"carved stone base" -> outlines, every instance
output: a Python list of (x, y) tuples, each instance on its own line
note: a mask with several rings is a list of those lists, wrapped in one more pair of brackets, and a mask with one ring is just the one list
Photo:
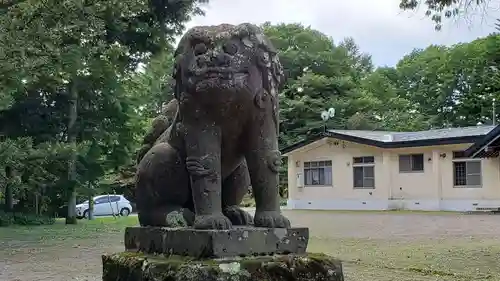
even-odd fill
[(248, 227), (235, 228), (230, 230), (198, 230), (190, 228), (135, 227), (127, 227), (125, 233), (125, 250), (130, 251), (157, 254), (188, 256), (198, 258), (209, 258), (255, 256), (281, 254), (304, 254), (308, 245), (309, 232), (308, 228), (272, 229)]
[(210, 281), (259, 281), (263, 280), (272, 281), (284, 280), (297, 281), (344, 281), (342, 266), (340, 261), (329, 256), (321, 254), (287, 255), (281, 256), (234, 258), (195, 260), (187, 257), (171, 256), (167, 258), (160, 256), (150, 256), (133, 252), (125, 252), (117, 254), (103, 255), (103, 281)]

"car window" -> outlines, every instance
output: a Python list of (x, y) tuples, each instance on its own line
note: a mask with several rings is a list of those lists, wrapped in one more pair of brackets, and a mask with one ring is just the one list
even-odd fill
[(100, 197), (95, 200), (95, 204), (100, 204), (109, 202), (108, 201), (108, 197), (106, 196), (104, 197)]
[(120, 201), (120, 196), (110, 196), (110, 201), (112, 202), (116, 202)]

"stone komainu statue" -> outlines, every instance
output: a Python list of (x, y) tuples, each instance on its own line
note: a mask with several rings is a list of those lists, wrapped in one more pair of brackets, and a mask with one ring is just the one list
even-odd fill
[[(157, 121), (158, 130), (151, 130), (149, 139), (145, 143), (138, 160), (135, 195), (141, 226), (168, 226), (191, 225), (199, 229), (227, 229), (235, 225), (246, 225), (253, 224), (258, 227), (285, 228), (290, 226), (289, 220), (282, 215), (279, 206), (278, 181), (278, 166), (280, 162), (280, 154), (278, 150), (278, 88), (284, 81), (283, 71), (274, 48), (259, 28), (251, 24), (224, 25), (192, 28), (183, 36), (175, 53), (174, 86), (175, 99), (178, 103), (175, 118), (171, 121)], [(256, 203), (256, 210), (254, 218), (238, 207), (251, 184)]]

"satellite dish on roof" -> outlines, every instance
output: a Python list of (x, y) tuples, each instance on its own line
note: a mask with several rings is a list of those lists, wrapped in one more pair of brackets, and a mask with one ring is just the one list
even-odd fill
[(322, 111), (321, 113), (321, 117), (323, 121), (327, 121), (328, 120), (330, 116), (328, 111)]
[(335, 116), (335, 109), (333, 108), (329, 108), (328, 111), (328, 115), (331, 119), (332, 118)]

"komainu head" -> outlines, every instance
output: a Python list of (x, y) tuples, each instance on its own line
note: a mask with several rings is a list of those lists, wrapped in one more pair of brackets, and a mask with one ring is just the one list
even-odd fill
[(282, 85), (284, 78), (282, 67), (278, 59), (275, 49), (259, 27), (245, 23), (238, 25), (223, 24), (216, 26), (201, 26), (192, 28), (183, 36), (175, 53), (176, 62), (173, 77), (176, 83), (175, 92), (177, 98), (183, 92), (200, 94), (223, 93), (237, 93), (243, 91), (254, 93), (263, 88), (270, 94), (276, 95), (278, 88)]

